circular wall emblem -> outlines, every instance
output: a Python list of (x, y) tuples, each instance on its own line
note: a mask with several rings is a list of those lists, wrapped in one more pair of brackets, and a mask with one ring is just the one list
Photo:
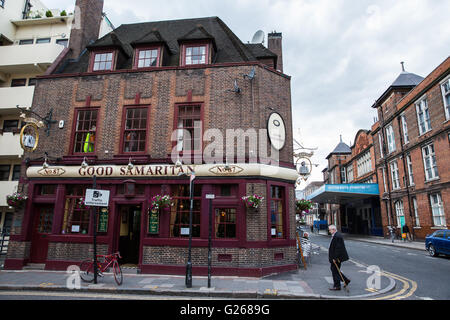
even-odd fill
[(269, 117), (267, 127), (269, 139), (274, 149), (280, 150), (284, 147), (286, 138), (286, 130), (285, 126), (284, 121), (280, 114), (273, 112)]

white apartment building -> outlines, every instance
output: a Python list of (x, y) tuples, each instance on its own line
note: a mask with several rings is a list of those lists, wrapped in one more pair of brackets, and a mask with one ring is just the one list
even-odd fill
[[(40, 0), (0, 0), (0, 233), (4, 233), (11, 225), (13, 209), (7, 205), (6, 196), (20, 190), (17, 190), (23, 153), (19, 139), (21, 128), (24, 124), (19, 117), (20, 111), (17, 107), (30, 108), (32, 104), (36, 77), (46, 71), (69, 44), (70, 37), (72, 28), (80, 28), (80, 12), (75, 4), (75, 12), (64, 12), (57, 9), (48, 9)], [(113, 26), (103, 13), (99, 34), (99, 38), (113, 30)], [(0, 234), (0, 250), (2, 250), (2, 238)]]

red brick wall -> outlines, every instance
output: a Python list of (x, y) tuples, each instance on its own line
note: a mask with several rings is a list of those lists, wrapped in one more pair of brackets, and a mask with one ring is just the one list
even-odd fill
[[(397, 160), (399, 171), (401, 190), (392, 191), (392, 179), (389, 165), (386, 169), (386, 177), (389, 181), (391, 192), (393, 214), (395, 222), (395, 201), (399, 200), (403, 201), (406, 222), (411, 229), (414, 219), (410, 217), (409, 206), (413, 204), (408, 198), (417, 197), (420, 226), (414, 229), (416, 236), (421, 239), (436, 229), (433, 222), (430, 200), (430, 194), (439, 193), (443, 202), (447, 228), (450, 223), (450, 200), (449, 196), (450, 176), (450, 145), (449, 141), (450, 121), (446, 119), (442, 95), (439, 81), (450, 74), (450, 57), (438, 67), (423, 81), (395, 104), (391, 105), (387, 102), (383, 104), (384, 108), (388, 105), (392, 113), (384, 118), (386, 124), (392, 124), (395, 136), (396, 150), (392, 153), (381, 158), (378, 138), (379, 130), (384, 130), (385, 126), (378, 129), (380, 124), (373, 126), (374, 132), (375, 149), (377, 160), (377, 171), (381, 198), (388, 198), (388, 192), (384, 193), (382, 171), (386, 158), (389, 163), (393, 160)], [(426, 182), (424, 163), (421, 148), (433, 142), (435, 152), (439, 178)], [(425, 96), (427, 98), (432, 130), (419, 136), (418, 120), (415, 103)], [(411, 157), (414, 179), (414, 185), (406, 189), (405, 180), (408, 176), (408, 172), (403, 166), (407, 163), (405, 158), (409, 153)], [(399, 130), (399, 116), (404, 115), (407, 123), (409, 142), (402, 145), (400, 141), (400, 135), (403, 140), (403, 130)], [(384, 228), (386, 233), (386, 227), (388, 223), (386, 208), (382, 200), (381, 208)], [(415, 212), (411, 207), (412, 216)]]

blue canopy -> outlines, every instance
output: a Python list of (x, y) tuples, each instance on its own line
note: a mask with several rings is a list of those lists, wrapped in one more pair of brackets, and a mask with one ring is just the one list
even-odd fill
[(344, 204), (355, 200), (368, 198), (371, 197), (379, 197), (379, 188), (378, 184), (325, 184), (310, 195), (305, 198), (317, 203), (327, 203)]

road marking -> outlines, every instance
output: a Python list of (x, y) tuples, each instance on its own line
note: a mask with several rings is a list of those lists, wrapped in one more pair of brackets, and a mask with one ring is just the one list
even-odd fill
[(407, 253), (407, 255), (416, 256), (418, 255), (414, 253)]
[[(146, 295), (118, 294), (96, 293), (63, 292), (55, 292), (45, 291), (45, 296), (59, 297), (80, 298), (102, 298), (115, 300), (116, 299), (121, 299), (144, 300), (168, 300), (166, 299), (175, 300), (191, 299), (193, 298), (184, 297), (168, 296)], [(28, 291), (0, 291), (0, 296), (43, 296), (43, 291), (36, 292)]]
[[(403, 288), (398, 292), (391, 295), (385, 296), (380, 298), (376, 298), (373, 300), (384, 300), (388, 299), (393, 300), (398, 300), (407, 298), (411, 296), (417, 289), (417, 283), (414, 281), (404, 277), (384, 271), (380, 272), (386, 276), (387, 276), (397, 280), (403, 283)], [(409, 291), (407, 290), (410, 289)]]

